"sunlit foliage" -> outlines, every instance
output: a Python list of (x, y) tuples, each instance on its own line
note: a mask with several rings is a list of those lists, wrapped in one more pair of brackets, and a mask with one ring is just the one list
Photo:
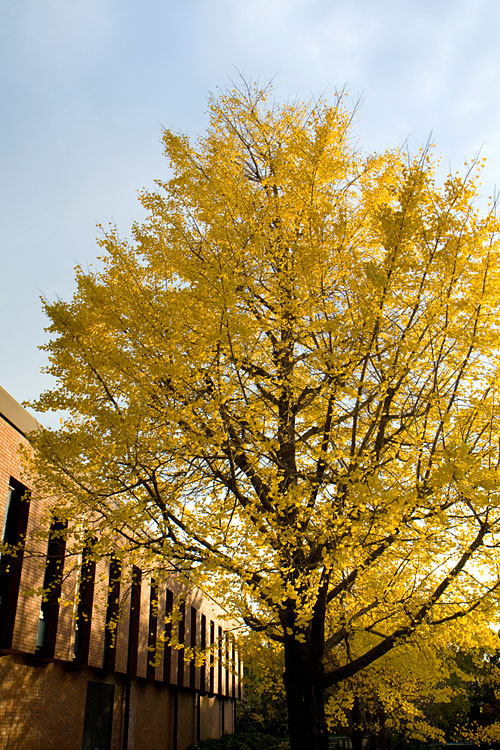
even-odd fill
[[(207, 133), (196, 141), (166, 130), (162, 139), (170, 169), (168, 178), (140, 197), (149, 217), (125, 241), (113, 227), (101, 237), (102, 265), (98, 271), (77, 269), (77, 289), (72, 301), (45, 302), (51, 340), (45, 347), (57, 385), (38, 399), (37, 409), (64, 409), (68, 415), (58, 431), (44, 431), (36, 440), (45, 491), (50, 491), (99, 538), (102, 552), (111, 552), (120, 536), (123, 554), (175, 560), (217, 594), (250, 627), (283, 644), (292, 749), (325, 747), (324, 689), (358, 673), (420, 628), (432, 629), (473, 612), (495, 617), (499, 576), (496, 535), (499, 527), (498, 290), (499, 261), (498, 224), (493, 204), (481, 214), (475, 206), (478, 163), (438, 184), (432, 153), (425, 149), (414, 158), (396, 150), (372, 156), (357, 151), (352, 134), (352, 115), (340, 94), (336, 102), (273, 104), (270, 91), (248, 86), (211, 99)], [(326, 654), (346, 640), (351, 646), (345, 662), (324, 668)]]

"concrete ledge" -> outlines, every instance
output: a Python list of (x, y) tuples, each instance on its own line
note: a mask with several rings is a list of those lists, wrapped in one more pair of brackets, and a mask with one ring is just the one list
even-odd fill
[(34, 417), (19, 404), (7, 391), (0, 386), (0, 415), (20, 432), (24, 435), (41, 428), (41, 426)]

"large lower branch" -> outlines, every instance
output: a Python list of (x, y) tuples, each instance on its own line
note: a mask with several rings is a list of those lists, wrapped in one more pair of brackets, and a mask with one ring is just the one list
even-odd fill
[(439, 584), (428, 599), (412, 617), (409, 624), (399, 628), (386, 637), (382, 641), (359, 657), (344, 665), (324, 675), (323, 682), (324, 688), (330, 687), (359, 672), (390, 651), (403, 639), (409, 636), (423, 622), (427, 615), (463, 569), (476, 550), (480, 547), (489, 528), (487, 523), (482, 523), (476, 537), (454, 567)]

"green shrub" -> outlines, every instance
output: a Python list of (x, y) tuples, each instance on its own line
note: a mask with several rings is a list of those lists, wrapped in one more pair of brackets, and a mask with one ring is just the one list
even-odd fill
[(246, 733), (224, 734), (220, 739), (206, 739), (189, 746), (186, 750), (289, 750), (289, 743), (285, 740), (261, 733)]

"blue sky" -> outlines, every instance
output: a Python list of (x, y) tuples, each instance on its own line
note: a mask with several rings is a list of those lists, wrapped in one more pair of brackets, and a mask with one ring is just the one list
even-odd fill
[(227, 86), (240, 72), (265, 84), (274, 77), (277, 98), (306, 98), (347, 86), (352, 100), (363, 98), (355, 129), (360, 145), (367, 150), (381, 150), (408, 142), (412, 151), (425, 143), (431, 131), (444, 165), (456, 170), (480, 148), (487, 161), (483, 179), (483, 192), (488, 196), (500, 182), (500, 2), (492, 0), (204, 0), (3, 0), (0, 9), (0, 88), (2, 115), (0, 119), (0, 322), (0, 384), (19, 401), (32, 398), (52, 383), (49, 377), (40, 373), (45, 357), (36, 347), (43, 342), (45, 322), (39, 296), (70, 298), (76, 263), (86, 266), (97, 256), (96, 223), (116, 222), (122, 235), (128, 234), (132, 220), (143, 216), (136, 192), (167, 173), (160, 145), (161, 126), (195, 135), (205, 128), (208, 92)]

